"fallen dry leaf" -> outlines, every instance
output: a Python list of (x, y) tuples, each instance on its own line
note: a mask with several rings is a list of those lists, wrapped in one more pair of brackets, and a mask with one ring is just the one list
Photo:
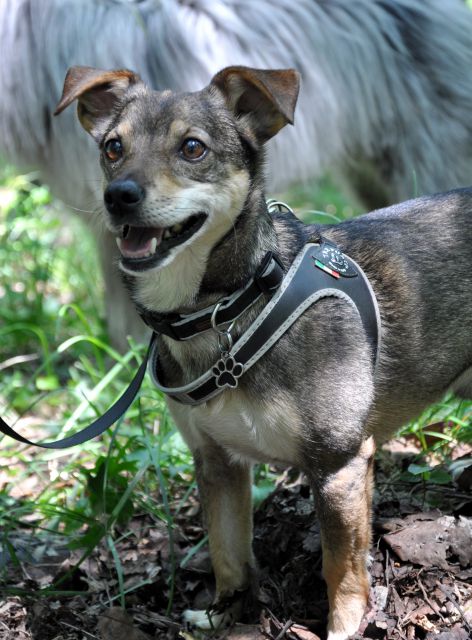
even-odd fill
[(133, 626), (133, 620), (126, 611), (119, 607), (112, 607), (105, 612), (100, 618), (97, 626), (101, 640), (152, 640), (150, 636), (139, 629)]
[(237, 624), (224, 636), (226, 640), (267, 640), (262, 632), (259, 625), (247, 625)]
[(454, 562), (449, 563), (447, 559), (456, 556), (463, 567), (472, 564), (472, 519), (463, 517), (455, 518), (451, 516), (442, 516), (436, 519), (424, 520), (417, 518), (406, 518), (403, 522), (403, 527), (397, 531), (383, 536), (386, 542), (402, 561), (408, 561), (426, 567), (435, 566), (445, 569), (450, 569)]

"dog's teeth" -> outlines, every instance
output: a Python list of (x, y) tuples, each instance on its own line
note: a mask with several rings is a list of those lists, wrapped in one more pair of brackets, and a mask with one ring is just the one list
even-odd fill
[(122, 245), (122, 238), (118, 237), (115, 237), (116, 242), (118, 247), (121, 253)]
[(164, 239), (168, 239), (182, 232), (182, 231), (184, 227), (184, 223), (178, 223), (169, 228), (165, 229), (163, 236)]
[(151, 240), (150, 249), (150, 253), (151, 255), (155, 253), (156, 252), (157, 244), (157, 238), (155, 237), (154, 236)]

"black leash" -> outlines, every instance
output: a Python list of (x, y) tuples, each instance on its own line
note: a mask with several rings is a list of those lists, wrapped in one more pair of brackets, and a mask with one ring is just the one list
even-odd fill
[(18, 433), (0, 417), (0, 432), (22, 443), (36, 446), (48, 449), (63, 449), (81, 444), (100, 435), (117, 421), (127, 410), (135, 398), (141, 386), (146, 371), (149, 354), (152, 346), (157, 335), (153, 333), (144, 359), (137, 372), (126, 390), (114, 404), (101, 416), (85, 428), (74, 434), (58, 441), (54, 442), (40, 443), (34, 442), (24, 437)]
[[(192, 337), (211, 328), (211, 321), (213, 306), (186, 317), (175, 315), (174, 324), (163, 322), (162, 327), (157, 324), (159, 317), (157, 313), (155, 319), (152, 313), (146, 315), (141, 311), (142, 318), (153, 330), (150, 342), (143, 361), (131, 382), (119, 399), (101, 416), (89, 425), (73, 435), (54, 442), (40, 443), (33, 442), (18, 433), (0, 417), (0, 432), (24, 444), (37, 446), (48, 449), (63, 449), (81, 444), (100, 435), (117, 421), (127, 410), (135, 398), (141, 386), (146, 370), (149, 356), (158, 334), (163, 333), (180, 340)], [(253, 277), (245, 287), (220, 301), (221, 312), (218, 317), (219, 322), (232, 321), (241, 315), (264, 294), (271, 295), (277, 290), (283, 278), (284, 273), (283, 268), (278, 257), (271, 252), (268, 252)]]
[[(28, 445), (33, 445), (48, 449), (62, 449), (81, 444), (101, 434), (118, 420), (127, 410), (135, 398), (141, 386), (150, 356), (152, 364), (151, 372), (155, 386), (170, 397), (184, 404), (197, 405), (207, 401), (227, 388), (238, 387), (238, 378), (263, 355), (307, 308), (322, 297), (331, 296), (343, 298), (358, 310), (371, 346), (374, 367), (378, 357), (380, 338), (380, 315), (375, 297), (368, 280), (359, 265), (340, 251), (336, 245), (323, 238), (315, 238), (315, 244), (308, 243), (297, 257), (284, 278), (282, 265), (271, 253), (263, 262), (263, 271), (269, 285), (266, 292), (270, 295), (277, 292), (258, 317), (233, 347), (230, 329), (220, 330), (214, 320), (220, 307), (224, 302), (231, 314), (239, 317), (241, 309), (245, 309), (262, 295), (261, 286), (250, 284), (248, 288), (250, 295), (246, 297), (246, 289), (237, 292), (236, 301), (230, 297), (222, 300), (214, 306), (210, 318), (210, 327), (216, 330), (220, 340), (222, 335), (230, 340), (215, 365), (196, 380), (184, 387), (168, 388), (162, 385), (159, 378), (159, 362), (155, 342), (158, 334), (153, 332), (146, 355), (136, 374), (123, 394), (105, 413), (79, 432), (55, 442), (35, 443), (19, 434), (0, 417), (0, 432)], [(209, 308), (202, 313), (203, 325), (197, 326), (194, 316), (187, 324), (187, 318), (179, 319), (193, 332), (207, 331)]]

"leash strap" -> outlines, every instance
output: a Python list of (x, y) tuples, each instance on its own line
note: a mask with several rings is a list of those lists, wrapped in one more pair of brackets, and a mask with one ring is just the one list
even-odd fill
[[(218, 310), (214, 319), (217, 325), (229, 323), (237, 319), (264, 294), (271, 295), (277, 290), (284, 277), (284, 268), (278, 256), (272, 252), (268, 252), (254, 275), (244, 288), (238, 290), (230, 296), (225, 297), (220, 300)], [(144, 322), (156, 333), (166, 335), (175, 340), (188, 340), (199, 334), (212, 328), (212, 317), (214, 305), (189, 315), (171, 314), (161, 314), (140, 308), (139, 312)]]
[(150, 341), (149, 346), (143, 361), (127, 389), (113, 405), (101, 416), (89, 425), (77, 433), (55, 442), (41, 443), (32, 442), (15, 431), (0, 417), (0, 432), (24, 444), (37, 446), (48, 449), (62, 449), (81, 444), (101, 434), (119, 419), (127, 410), (135, 398), (141, 386), (146, 371), (149, 354), (157, 335), (153, 334)]
[(371, 347), (374, 367), (377, 361), (380, 344), (380, 317), (377, 302), (369, 282), (359, 265), (328, 241), (322, 240), (320, 244), (308, 243), (301, 251), (287, 273), (276, 293), (256, 319), (228, 352), (222, 355), (212, 368), (190, 384), (181, 387), (169, 388), (162, 385), (159, 378), (159, 363), (156, 338), (157, 334), (153, 333), (144, 359), (127, 389), (105, 413), (79, 432), (55, 442), (36, 443), (20, 435), (0, 417), (0, 432), (22, 443), (49, 449), (62, 449), (81, 444), (101, 434), (125, 413), (135, 398), (140, 388), (149, 362), (151, 375), (156, 387), (177, 401), (189, 405), (198, 405), (209, 400), (228, 388), (237, 388), (240, 376), (263, 356), (289, 328), (301, 314), (319, 299), (332, 296), (340, 298), (352, 305), (359, 313)]
[[(137, 372), (128, 387), (122, 395), (105, 413), (79, 432), (55, 442), (37, 443), (30, 440), (15, 431), (4, 419), (0, 417), (0, 432), (24, 444), (37, 446), (47, 449), (63, 449), (81, 444), (100, 435), (117, 421), (127, 410), (135, 398), (141, 386), (146, 371), (148, 360), (158, 333), (162, 332), (179, 340), (186, 340), (210, 328), (214, 306), (188, 316), (177, 316), (174, 324), (168, 324), (167, 330), (158, 331), (151, 316), (149, 323), (141, 312), (143, 318), (154, 330), (145, 357)], [(218, 325), (236, 319), (264, 294), (272, 295), (278, 288), (283, 278), (284, 272), (283, 266), (279, 258), (269, 251), (264, 258), (255, 275), (244, 288), (221, 300), (216, 318)]]
[(343, 299), (354, 307), (359, 313), (371, 347), (374, 367), (377, 361), (380, 339), (380, 316), (375, 296), (367, 278), (358, 264), (344, 254), (332, 243), (322, 240), (321, 244), (308, 243), (298, 255), (286, 275), (279, 289), (256, 319), (228, 352), (200, 377), (187, 385), (173, 388), (164, 386), (161, 382), (157, 343), (151, 347), (150, 360), (150, 373), (157, 388), (179, 403), (196, 406), (209, 400), (228, 388), (236, 388), (240, 377), (271, 348), (305, 310), (321, 298), (334, 296)]

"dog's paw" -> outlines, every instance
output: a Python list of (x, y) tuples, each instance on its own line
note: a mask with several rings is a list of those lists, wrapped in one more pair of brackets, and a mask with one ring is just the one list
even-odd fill
[(186, 627), (190, 629), (197, 629), (203, 631), (211, 631), (227, 627), (233, 624), (236, 619), (235, 611), (231, 608), (221, 612), (218, 612), (210, 610), (193, 610), (187, 609), (183, 614), (183, 620)]
[(327, 640), (347, 640), (355, 635), (359, 628), (359, 624), (354, 623), (350, 626), (346, 627), (343, 631), (328, 631)]
[(327, 640), (346, 640), (355, 634), (358, 630), (365, 612), (367, 602), (363, 596), (356, 597), (352, 596), (349, 598), (345, 598), (342, 607), (330, 613), (329, 618)]
[(242, 611), (243, 601), (247, 594), (247, 590), (233, 592), (232, 595), (224, 597), (214, 604), (207, 610), (186, 610), (183, 615), (184, 625), (190, 629), (198, 629), (202, 631), (212, 631), (229, 627), (235, 623), (240, 617)]

